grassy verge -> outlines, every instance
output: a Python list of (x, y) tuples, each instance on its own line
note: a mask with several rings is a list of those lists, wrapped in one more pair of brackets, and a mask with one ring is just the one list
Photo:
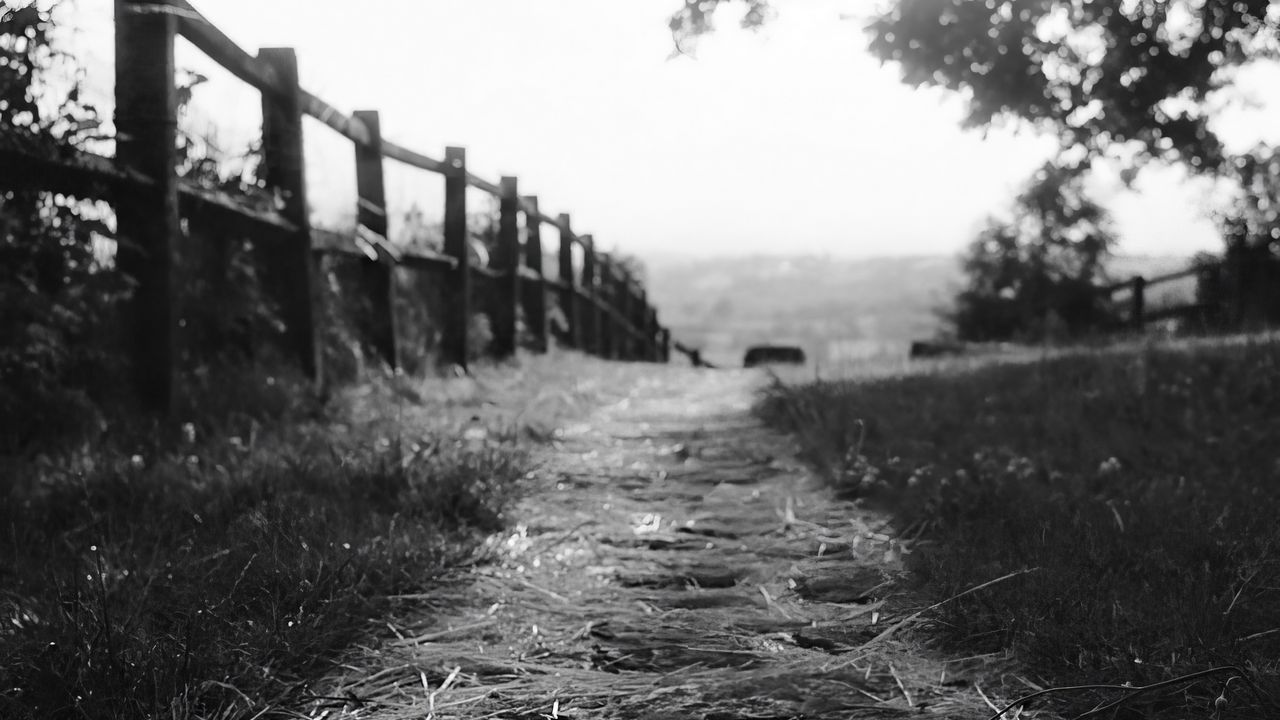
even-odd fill
[[(966, 654), (1010, 650), (1045, 684), (1149, 683), (1224, 664), (1236, 664), (1275, 698), (1280, 685), (1280, 342), (1260, 340), (1172, 348), (1080, 353), (1026, 363), (925, 371), (889, 377), (772, 385), (758, 407), (766, 420), (794, 432), (839, 489), (889, 508), (905, 535), (920, 537), (911, 560), (920, 580), (941, 599), (1019, 569), (1037, 570), (946, 604), (934, 614), (932, 635)], [(1171, 687), (1132, 701), (1151, 717), (1182, 717), (1190, 708), (1209, 717), (1226, 675), (1190, 687)], [(1276, 717), (1280, 707), (1254, 697), (1239, 680), (1225, 692), (1225, 717)], [(1071, 710), (1087, 710), (1104, 695), (1076, 693), (1061, 696)]]
[[(522, 443), (554, 423), (547, 410), (525, 412), (530, 405), (553, 406), (551, 413), (570, 411), (574, 398), (555, 404), (530, 393), (566, 386), (548, 361), (540, 368), (507, 368), (500, 375), (528, 381), (433, 381), (381, 380), (350, 389), (324, 407), (290, 400), (298, 389), (283, 379), (260, 376), (208, 383), (207, 411), (190, 411), (187, 422), (114, 426), (88, 446), (5, 460), (0, 470), (0, 718), (250, 717), (300, 704), (308, 698), (307, 680), (332, 666), (352, 643), (378, 633), (392, 595), (425, 591), (443, 570), (474, 560), (479, 538), (500, 526), (517, 479), (529, 469)], [(228, 387), (256, 397), (257, 410), (242, 413), (226, 400)]]

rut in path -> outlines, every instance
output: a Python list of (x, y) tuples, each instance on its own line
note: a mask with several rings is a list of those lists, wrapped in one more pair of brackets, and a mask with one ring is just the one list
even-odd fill
[(991, 714), (964, 661), (946, 662), (909, 641), (910, 613), (925, 603), (905, 597), (900, 585), (902, 544), (886, 533), (886, 518), (831, 496), (795, 456), (791, 440), (761, 426), (748, 411), (759, 374), (646, 368), (633, 370), (615, 390), (617, 401), (557, 434), (557, 441), (540, 452), (540, 467), (506, 534), (491, 540), (496, 560), (469, 571), (466, 581), (433, 595), (421, 628), (392, 628), (398, 635), (370, 654), (371, 669), (333, 682), (324, 695), (352, 701), (325, 705), (328, 717), (425, 718), (702, 718), (706, 720), (928, 716), (973, 719)]

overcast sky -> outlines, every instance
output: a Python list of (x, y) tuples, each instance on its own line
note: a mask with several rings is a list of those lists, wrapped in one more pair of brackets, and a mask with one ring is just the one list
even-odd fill
[[(196, 7), (244, 48), (296, 47), (304, 86), (343, 110), (380, 109), (384, 136), (437, 158), (447, 144), (467, 146), (470, 169), (494, 180), (501, 174), (519, 175), (522, 193), (537, 193), (545, 210), (572, 213), (577, 231), (593, 233), (602, 245), (638, 254), (811, 253), (856, 256), (957, 252), (989, 213), (1005, 205), (1023, 179), (1047, 157), (1052, 145), (1027, 133), (961, 131), (961, 104), (938, 90), (911, 91), (868, 55), (861, 20), (841, 19), (872, 5), (865, 0), (778, 0), (776, 19), (758, 33), (741, 31), (727, 14), (718, 33), (701, 41), (696, 58), (669, 58), (673, 46), (665, 21), (681, 0), (195, 0)], [(1205, 188), (1183, 188), (1175, 172), (1147, 172), (1136, 196), (1105, 180), (1097, 188), (1118, 217), (1124, 253), (1187, 253), (1221, 246), (1208, 222), (1197, 218)], [(257, 136), (258, 95), (228, 75), (214, 71), (197, 50), (179, 47), (179, 65), (214, 76), (199, 92), (193, 127), (215, 120), (219, 141), (234, 150)], [(353, 212), (354, 184), (351, 146), (315, 123), (308, 124), (310, 198), (323, 224)], [(111, 82), (109, 35), (110, 0), (75, 0), (93, 86), (108, 94)], [(388, 177), (393, 216), (416, 201), (432, 216), (439, 217), (443, 183), (433, 175), (395, 170)], [(1233, 135), (1251, 143), (1261, 128), (1257, 113), (1232, 118)]]

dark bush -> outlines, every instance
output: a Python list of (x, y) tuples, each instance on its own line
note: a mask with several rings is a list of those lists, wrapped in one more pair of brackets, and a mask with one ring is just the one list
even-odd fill
[(992, 219), (961, 257), (967, 284), (956, 297), (954, 307), (944, 313), (958, 339), (970, 341), (1037, 341), (1065, 339), (1116, 326), (1119, 320), (1105, 296), (1095, 289), (1106, 279), (1102, 264), (1114, 243), (1107, 212), (1086, 195), (1083, 185), (1083, 169), (1061, 167), (1050, 163), (1041, 168), (1017, 199), (1010, 219)]

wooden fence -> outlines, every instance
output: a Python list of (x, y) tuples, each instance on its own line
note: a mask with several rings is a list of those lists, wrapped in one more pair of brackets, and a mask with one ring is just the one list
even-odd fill
[(1196, 321), (1207, 323), (1207, 315), (1213, 309), (1210, 305), (1195, 302), (1166, 305), (1154, 308), (1149, 307), (1148, 298), (1153, 288), (1193, 277), (1200, 277), (1203, 273), (1217, 270), (1215, 266), (1198, 264), (1180, 270), (1149, 278), (1138, 275), (1127, 280), (1099, 288), (1100, 295), (1113, 299), (1119, 294), (1128, 307), (1124, 315), (1130, 327), (1140, 330), (1149, 323), (1171, 320)]
[[(55, 158), (25, 146), (20, 138), (0, 138), (0, 165), (25, 187), (112, 201), (117, 217), (119, 267), (137, 282), (130, 311), (132, 357), (138, 394), (147, 405), (161, 410), (171, 406), (175, 374), (174, 255), (184, 219), (242, 228), (263, 240), (266, 285), (283, 317), (287, 353), (314, 379), (324, 376), (317, 327), (319, 255), (333, 253), (364, 257), (360, 285), (371, 306), (365, 329), (371, 346), (391, 367), (397, 364), (397, 335), (392, 313), (392, 271), (396, 265), (438, 274), (446, 298), (441, 337), (441, 361), (467, 367), (473, 282), (478, 276), (490, 284), (491, 351), (500, 358), (516, 351), (518, 315), (521, 309), (537, 350), (548, 345), (548, 296), (553, 297), (564, 315), (563, 342), (604, 358), (666, 362), (674, 346), (668, 329), (662, 327), (642, 285), (618, 263), (597, 249), (591, 235), (575, 233), (568, 214), (547, 215), (534, 195), (521, 195), (515, 176), (493, 183), (468, 171), (465, 148), (449, 147), (440, 161), (382, 138), (377, 111), (361, 111), (348, 116), (299, 86), (296, 54), (288, 48), (265, 48), (254, 57), (236, 45), (185, 0), (116, 1), (116, 157), (109, 158), (67, 149)], [(179, 34), (262, 95), (264, 181), (285, 200), (279, 211), (249, 207), (234, 197), (177, 178), (177, 97), (174, 50)], [(310, 116), (352, 142), (355, 148), (358, 204), (356, 237), (316, 229), (309, 224), (302, 133), (303, 116)], [(385, 158), (445, 177), (443, 252), (401, 249), (389, 242), (383, 167)], [(468, 249), (467, 190), (471, 186), (499, 198), (498, 247), (487, 267), (474, 265)], [(553, 278), (543, 272), (543, 225), (558, 231), (558, 271)], [(521, 248), (519, 216), (525, 217), (526, 239)], [(675, 349), (697, 359), (694, 351), (674, 342)]]

